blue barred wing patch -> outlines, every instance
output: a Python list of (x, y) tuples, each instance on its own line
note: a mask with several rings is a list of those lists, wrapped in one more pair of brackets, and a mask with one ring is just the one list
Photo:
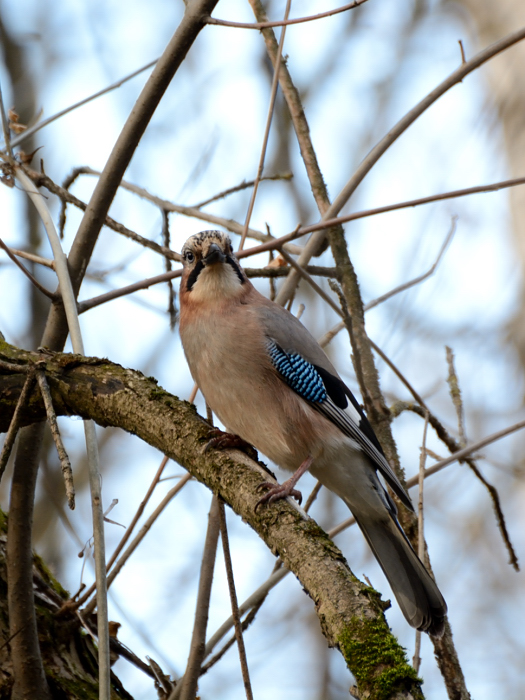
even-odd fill
[(268, 344), (268, 350), (271, 361), (274, 367), (291, 388), (303, 398), (311, 402), (318, 403), (324, 402), (327, 398), (327, 392), (322, 379), (315, 367), (300, 355), (295, 353), (287, 353), (276, 343), (271, 339)]

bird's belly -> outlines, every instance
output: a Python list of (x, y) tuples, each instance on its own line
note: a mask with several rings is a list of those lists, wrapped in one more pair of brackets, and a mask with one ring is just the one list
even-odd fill
[(213, 319), (207, 319), (207, 324), (192, 324), (194, 328), (181, 330), (185, 352), (192, 375), (212, 410), (228, 430), (252, 444), (267, 457), (284, 469), (294, 470), (310, 455), (314, 456), (323, 449), (323, 437), (332, 429), (339, 432), (335, 427), (285, 384), (273, 368), (267, 354), (264, 341), (250, 326), (249, 319), (245, 317), (242, 323), (235, 323), (237, 331), (234, 335), (226, 331), (223, 323), (215, 323)]

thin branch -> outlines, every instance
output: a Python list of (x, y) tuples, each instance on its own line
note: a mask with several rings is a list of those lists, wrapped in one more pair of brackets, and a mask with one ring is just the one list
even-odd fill
[[(488, 445), (516, 432), (525, 428), (525, 421), (520, 421), (489, 435), (459, 450), (458, 450), (448, 457), (433, 465), (425, 470), (425, 475), (428, 476), (435, 474), (451, 464), (463, 461), (466, 457), (470, 457), (473, 452), (477, 452)], [(417, 484), (418, 477), (416, 476), (407, 481), (407, 486), (411, 487)]]
[[(282, 62), (279, 75), (279, 80), (282, 93), (288, 108), (291, 120), (297, 139), (301, 156), (315, 201), (320, 213), (323, 214), (330, 207), (330, 201), (326, 185), (320, 169), (316, 153), (312, 143), (309, 127), (300, 96), (285, 62)], [(274, 300), (283, 305), (290, 301), (299, 279), (298, 272), (293, 269)], [(271, 63), (275, 66), (280, 58), (278, 43), (273, 28), (261, 29)], [(265, 10), (261, 0), (249, 0), (257, 22), (263, 22), (267, 21)], [(304, 268), (310, 261), (302, 250), (298, 262)], [(324, 239), (312, 251), (314, 255), (319, 255), (325, 247)]]
[[(396, 295), (422, 282), (432, 276), (437, 268), (456, 230), (457, 217), (453, 217), (451, 228), (448, 233), (435, 261), (427, 272), (395, 288), (364, 305), (365, 312), (386, 301)], [(341, 321), (323, 335), (318, 342), (322, 348), (326, 347), (340, 331), (345, 328), (345, 322)], [(310, 271), (312, 266), (308, 266), (307, 270)]]
[(153, 285), (161, 283), (180, 277), (182, 273), (181, 269), (161, 274), (126, 286), (97, 296), (87, 300), (79, 302), (78, 306), (80, 315), (81, 314), (95, 307), (121, 297), (126, 296), (135, 292), (146, 289)]
[[(282, 60), (282, 55), (286, 31), (286, 26), (283, 26), (281, 33), (278, 49), (273, 63), (274, 73), (270, 93), (270, 98), (261, 151), (257, 172), (247, 212), (239, 246), (239, 250), (243, 250), (258, 190), (259, 183), (262, 175), (274, 109)], [(291, 4), (291, 0), (287, 0), (284, 15), (285, 22), (289, 15)]]
[(20, 262), (16, 257), (13, 251), (6, 245), (4, 241), (0, 237), (0, 247), (5, 251), (8, 256), (23, 273), (31, 282), (35, 287), (51, 300), (55, 299), (55, 294), (42, 285)]
[(338, 315), (343, 316), (341, 310), (333, 300), (294, 259), (283, 250), (279, 252), (285, 259), (310, 285), (317, 293)]
[[(115, 561), (129, 539), (149, 500), (159, 482), (161, 476), (166, 465), (169, 460), (164, 456), (160, 466), (151, 483), (145, 496), (116, 548), (107, 563), (106, 571), (109, 572)], [(96, 589), (96, 582), (88, 590), (84, 592), (82, 596), (74, 605), (78, 608), (86, 602)]]
[(208, 616), (211, 592), (220, 526), (220, 509), (218, 497), (214, 494), (208, 518), (208, 524), (200, 573), (194, 625), (188, 661), (183, 681), (179, 683), (170, 695), (169, 699), (192, 700), (196, 699), (198, 681), (205, 648), (205, 638), (208, 621)]
[[(97, 306), (148, 288), (157, 284), (163, 283), (181, 276), (183, 270), (179, 269), (149, 278), (102, 294), (80, 302), (78, 303), (79, 315)], [(281, 276), (282, 268), (245, 268), (248, 277), (268, 277)], [(303, 272), (313, 275), (317, 275), (327, 277), (339, 277), (336, 268), (327, 268), (315, 266), (310, 266)]]
[[(168, 283), (168, 288), (169, 292), (168, 297), (168, 309), (167, 309), (170, 321), (170, 330), (174, 331), (177, 317), (177, 312), (175, 306), (175, 293), (171, 279)], [(168, 212), (161, 210), (162, 222), (162, 234), (164, 246), (169, 249), (170, 247), (170, 235), (169, 216)], [(172, 269), (171, 259), (165, 258), (165, 266), (166, 272), (170, 272)]]
[(373, 349), (383, 360), (397, 376), (410, 392), (414, 398), (420, 405), (424, 409), (429, 410), (423, 399), (405, 376), (387, 355), (370, 339), (369, 340), (370, 345)]
[[(285, 277), (290, 271), (288, 266), (273, 267), (267, 266), (260, 268), (243, 268), (246, 275), (250, 278), (268, 278)], [(334, 267), (328, 267), (322, 266), (310, 265), (305, 268), (301, 268), (308, 274), (314, 276), (337, 278), (339, 277), (339, 271)]]
[(310, 16), (292, 19), (287, 19), (280, 21), (271, 21), (252, 23), (245, 23), (218, 19), (211, 17), (206, 18), (207, 23), (214, 25), (238, 28), (253, 29), (259, 30), (267, 28), (283, 27), (313, 21), (338, 14), (347, 11), (364, 4), (367, 0), (355, 0), (353, 2), (335, 9), (314, 15)]
[[(106, 216), (103, 225), (149, 249), (169, 259), (179, 262), (181, 261), (180, 255), (165, 246), (162, 246), (151, 240), (142, 236), (110, 217)], [(88, 209), (88, 205), (71, 193), (68, 189), (57, 184), (44, 173), (39, 173), (33, 170), (26, 168), (26, 172), (36, 186), (45, 188), (60, 198), (64, 207), (66, 202), (72, 204), (84, 212)], [(63, 219), (63, 213), (60, 218)]]
[(11, 141), (9, 127), (9, 122), (6, 114), (2, 91), (0, 82), (0, 111), (5, 145), (8, 156), (11, 162), (13, 159), (12, 143)]
[(299, 228), (299, 235), (304, 235), (315, 231), (319, 231), (352, 221), (406, 208), (410, 208), (430, 203), (482, 193), (493, 192), (503, 189), (517, 186), (525, 184), (525, 177), (521, 177), (489, 184), (456, 190), (443, 193), (374, 208), (351, 213), (343, 216), (325, 220), (314, 224)]
[[(193, 218), (208, 222), (221, 227), (235, 234), (242, 235), (243, 225), (231, 219), (227, 219), (203, 211), (195, 207), (179, 205), (159, 197), (150, 193), (146, 189), (122, 179), (118, 186), (135, 194), (163, 210), (180, 214)], [(271, 237), (257, 230), (250, 228), (248, 232), (248, 237), (265, 242), (272, 241)], [(101, 176), (101, 172), (88, 167), (83, 167), (75, 169), (74, 173), (92, 175), (97, 177)], [(294, 248), (290, 248), (290, 252), (297, 252)]]
[(452, 401), (455, 408), (458, 422), (458, 430), (460, 438), (461, 447), (467, 444), (464, 421), (464, 409), (457, 375), (454, 364), (454, 354), (451, 348), (445, 345), (447, 364), (449, 369), (449, 373), (447, 380)]
[(427, 272), (407, 282), (396, 287), (385, 294), (371, 301), (364, 306), (364, 310), (367, 311), (396, 295), (410, 288), (419, 284), (433, 275), (439, 264), (456, 230), (457, 221), (457, 217), (453, 216), (451, 227), (444, 241), (435, 261)]
[[(160, 515), (169, 503), (186, 484), (192, 478), (190, 473), (186, 473), (179, 481), (164, 497), (157, 507), (146, 521), (135, 537), (114, 565), (107, 578), (107, 586), (109, 588), (132, 554), (142, 541)], [(92, 599), (86, 606), (83, 613), (87, 615), (94, 611), (96, 600)]]
[[(420, 405), (420, 407), (402, 402), (390, 413), (393, 417), (403, 410), (411, 410), (423, 416), (428, 412), (430, 422), (439, 437), (455, 455), (461, 452), (460, 446), (448, 433), (441, 423), (429, 410), (424, 401), (400, 371), (392, 362), (371, 340), (371, 344), (406, 386)], [(510, 563), (516, 571), (520, 569), (517, 557), (509, 536), (498, 493), (496, 488), (486, 480), (477, 467), (474, 461), (466, 459), (466, 463), (485, 486), (489, 492), (493, 505), (500, 531), (509, 555)], [(438, 465), (435, 465), (429, 469), (433, 469)], [(437, 463), (443, 464), (443, 461)]]
[(45, 406), (49, 424), (58, 455), (64, 480), (68, 506), (72, 511), (75, 507), (75, 492), (71, 464), (63, 443), (58, 426), (50, 391), (45, 374), (45, 370), (37, 369), (36, 376)]
[[(250, 611), (249, 614), (241, 624), (243, 633), (254, 619), (258, 611), (262, 606), (270, 590), (289, 573), (288, 569), (284, 568), (281, 559), (278, 559), (269, 578), (239, 607), (239, 616), (242, 616), (245, 612)], [(234, 617), (232, 614), (210, 639), (206, 645), (206, 650), (204, 659), (208, 657), (220, 640), (234, 625)], [(202, 666), (201, 671), (201, 675), (205, 674), (224, 654), (233, 644), (236, 640), (236, 634), (226, 642), (219, 652), (212, 657), (209, 662)], [(304, 507), (305, 512), (307, 513), (316, 499), (323, 485), (318, 481), (309, 496)]]
[[(196, 209), (200, 209), (209, 204), (224, 198), (230, 195), (251, 187), (255, 184), (255, 180), (244, 181), (238, 185), (227, 189), (199, 203), (192, 205), (192, 208)], [(260, 182), (266, 181), (287, 180), (291, 180), (293, 176), (292, 172), (291, 173), (278, 174), (270, 176), (264, 176), (260, 178)]]
[[(466, 461), (469, 466), (475, 473), (478, 478), (482, 481), (489, 491), (497, 517), (497, 522), (510, 558), (509, 562), (517, 572), (519, 569), (519, 563), (508, 533), (497, 490), (483, 477), (472, 460), (466, 459), (475, 452), (487, 445), (497, 441), (506, 436), (521, 429), (525, 428), (525, 421), (521, 421), (511, 426), (490, 435), (477, 442), (456, 451), (449, 457), (442, 460), (425, 470), (425, 475), (429, 476), (436, 473), (451, 464), (457, 461)], [(413, 477), (407, 481), (407, 487), (410, 487), (417, 483), (417, 477)], [(418, 413), (417, 407), (414, 405), (411, 409)], [(432, 425), (431, 417), (430, 421)]]
[[(435, 102), (450, 89), (462, 81), (464, 77), (501, 52), (525, 38), (525, 27), (488, 46), (470, 60), (463, 64), (441, 83), (413, 108), (382, 138), (363, 160), (332, 203), (322, 214), (321, 221), (325, 222), (337, 217), (352, 195), (368, 173), (381, 157), (412, 124)], [(307, 265), (312, 256), (317, 254), (323, 244), (326, 234), (319, 229), (308, 241), (299, 261), (302, 266)], [(297, 283), (297, 279), (290, 277), (288, 283), (282, 286), (277, 299), (280, 303), (285, 303), (290, 297)]]
[(225, 513), (224, 501), (218, 499), (219, 503), (219, 524), (223, 546), (224, 557), (233, 616), (234, 621), (235, 633), (239, 654), (244, 685), (247, 700), (253, 700), (253, 696), (249, 673), (241, 623), (233, 573), (233, 569), (229, 544)]
[(380, 158), (401, 135), (410, 126), (433, 104), (450, 89), (463, 80), (466, 76), (497, 55), (525, 38), (525, 28), (521, 28), (487, 47), (471, 59), (463, 64), (454, 71), (432, 91), (408, 112), (369, 153), (343, 188), (323, 218), (327, 220), (339, 212), (346, 203), (365, 176)]
[[(110, 700), (110, 656), (105, 563), (104, 528), (98, 448), (94, 421), (84, 420), (84, 427), (92, 504), (93, 526), (95, 549), (95, 565), (97, 582), (98, 626), (98, 650), (99, 672), (100, 700)], [(31, 180), (21, 168), (16, 168), (16, 176), (37, 210), (43, 222), (53, 253), (56, 274), (59, 280), (63, 304), (74, 352), (84, 355), (84, 347), (80, 327), (75, 296), (70, 276), (67, 258), (64, 253), (51, 216), (44, 199)]]
[[(431, 425), (435, 428), (438, 435), (451, 451), (455, 454), (461, 453), (460, 446), (448, 434), (444, 427), (430, 412), (424, 401), (408, 380), (394, 364), (373, 341), (369, 339), (370, 344), (373, 348), (382, 358), (408, 389), (420, 406), (420, 410), (415, 406), (411, 406), (402, 402), (403, 406), (418, 413), (423, 416), (428, 412)], [(500, 531), (506, 547), (509, 553), (510, 563), (517, 571), (519, 567), (517, 556), (510, 540), (498, 493), (496, 488), (486, 480), (472, 460), (465, 460), (468, 465), (479, 479), (485, 486), (489, 492), (493, 505)]]
[[(423, 432), (422, 445), (420, 449), (420, 455), (418, 480), (418, 555), (421, 561), (424, 561), (425, 555), (424, 522), (424, 508), (423, 504), (424, 498), (424, 490), (425, 466), (427, 454), (426, 449), (426, 444), (428, 424), (428, 412), (426, 412)], [(421, 661), (420, 655), (421, 645), (421, 631), (416, 629), (415, 638), (415, 648), (413, 658), (413, 667), (418, 674)]]
[(34, 254), (27, 251), (22, 250), (10, 247), (10, 251), (16, 256), (21, 257), (54, 270), (55, 266), (54, 261)]
[(352, 213), (344, 216), (319, 221), (314, 224), (297, 227), (293, 232), (238, 253), (237, 257), (241, 258), (272, 250), (280, 250), (281, 246), (309, 233), (320, 231), (351, 221), (395, 210), (412, 207), (437, 201), (484, 192), (490, 192), (525, 184), (525, 178), (517, 178), (487, 185), (469, 188), (407, 201)]
[[(35, 377), (34, 367), (29, 366), (25, 382), (21, 392), (6, 435), (0, 456), (0, 481), (5, 471), (18, 431), (20, 424), (20, 415), (28, 399), (34, 383)], [(9, 363), (2, 363), (3, 367)]]
[(146, 70), (154, 66), (158, 59), (156, 59), (114, 83), (84, 99), (66, 108), (29, 128), (21, 134), (16, 137), (12, 140), (12, 145), (17, 146), (27, 138), (54, 121), (84, 105), (117, 88)]
[(509, 554), (509, 562), (516, 571), (520, 571), (519, 562), (508, 532), (505, 519), (501, 505), (499, 494), (495, 486), (486, 480), (486, 479), (472, 460), (467, 460), (467, 464), (481, 482), (486, 488), (492, 501), (498, 525), (507, 550)]

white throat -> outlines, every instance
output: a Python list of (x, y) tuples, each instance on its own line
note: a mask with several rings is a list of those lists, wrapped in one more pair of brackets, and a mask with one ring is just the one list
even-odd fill
[(191, 290), (191, 296), (194, 301), (202, 301), (208, 303), (214, 300), (221, 301), (239, 296), (242, 290), (242, 284), (235, 270), (228, 264), (217, 264), (209, 267), (205, 267), (199, 274), (197, 279)]

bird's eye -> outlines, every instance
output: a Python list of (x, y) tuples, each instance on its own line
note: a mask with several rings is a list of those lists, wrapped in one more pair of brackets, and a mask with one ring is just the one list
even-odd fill
[(194, 262), (195, 258), (194, 253), (190, 251), (187, 251), (184, 256), (187, 262), (191, 264), (192, 263)]

